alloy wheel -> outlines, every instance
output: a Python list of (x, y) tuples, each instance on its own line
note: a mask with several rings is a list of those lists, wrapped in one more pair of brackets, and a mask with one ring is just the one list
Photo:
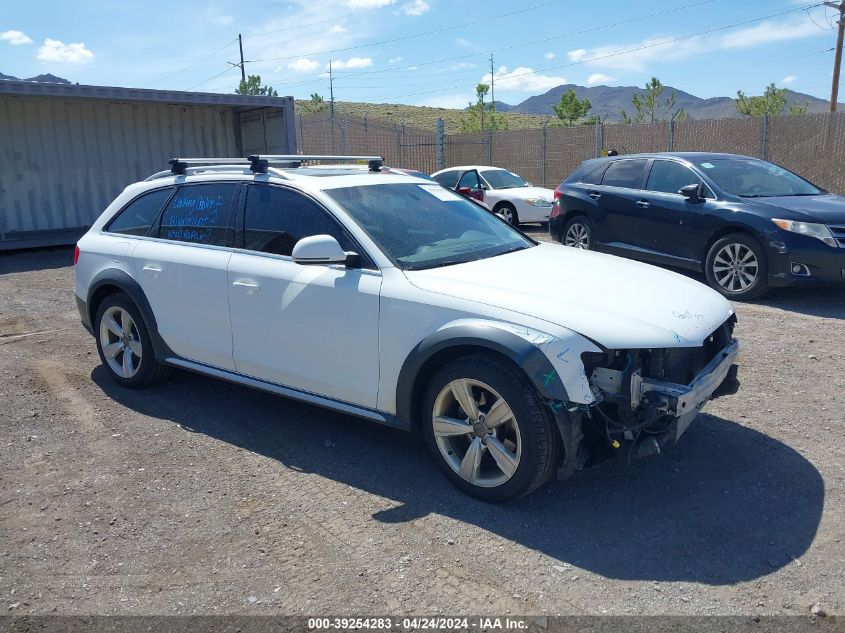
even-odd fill
[(127, 379), (135, 376), (140, 368), (143, 350), (138, 329), (132, 317), (127, 310), (119, 306), (111, 306), (104, 312), (100, 322), (99, 334), (101, 347), (106, 361), (111, 370), (119, 376)]
[(589, 240), (590, 242), (589, 229), (583, 224), (578, 222), (570, 225), (564, 237), (564, 245), (576, 248), (585, 249), (589, 249), (590, 245)]
[(479, 487), (494, 487), (502, 485), (512, 478), (518, 467), (522, 453), (522, 445), (517, 421), (509, 405), (493, 388), (483, 382), (467, 378), (461, 378), (448, 383), (439, 393), (434, 403), (432, 421), (435, 442), (442, 456), (452, 469), (466, 481)]
[(734, 242), (727, 244), (719, 250), (713, 260), (712, 267), (713, 274), (720, 287), (729, 292), (735, 293), (745, 291), (756, 281), (759, 271), (759, 263), (752, 249), (743, 244)]

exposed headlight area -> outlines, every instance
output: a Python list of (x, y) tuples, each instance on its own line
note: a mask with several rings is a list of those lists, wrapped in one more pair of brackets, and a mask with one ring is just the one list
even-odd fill
[(552, 202), (548, 200), (541, 198), (526, 198), (525, 201), (529, 205), (537, 207), (542, 207), (551, 208)]
[(595, 454), (626, 451), (629, 457), (643, 457), (661, 452), (660, 448), (669, 442), (677, 440), (690, 424), (706, 401), (714, 397), (735, 392), (738, 386), (735, 361), (739, 347), (732, 336), (736, 318), (732, 316), (709, 336), (700, 347), (688, 348), (611, 350), (601, 353), (586, 353), (581, 356), (597, 403), (586, 412), (584, 431)]
[(838, 246), (837, 240), (827, 226), (823, 224), (781, 219), (772, 219), (773, 223), (781, 229), (790, 232), (813, 237), (822, 241), (833, 248)]

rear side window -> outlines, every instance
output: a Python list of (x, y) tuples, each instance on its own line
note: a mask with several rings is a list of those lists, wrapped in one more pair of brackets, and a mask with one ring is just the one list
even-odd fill
[(456, 187), (458, 179), (460, 172), (457, 170), (452, 170), (437, 175), (432, 178), (436, 181), (443, 186), (453, 189)]
[(593, 170), (583, 177), (579, 182), (584, 184), (597, 185), (601, 183), (602, 177), (607, 166), (608, 165), (603, 165)]
[(208, 245), (224, 246), (229, 243), (230, 223), (229, 219), (231, 206), (237, 190), (236, 183), (208, 183), (181, 186), (163, 212), (158, 237), (171, 240)]
[(172, 187), (155, 190), (138, 197), (127, 206), (111, 221), (106, 230), (110, 232), (128, 235), (141, 236), (147, 235), (151, 227), (156, 220), (161, 209), (173, 191)]
[(629, 159), (623, 160), (613, 161), (607, 169), (602, 180), (602, 185), (637, 189), (641, 189), (645, 166), (647, 161), (638, 159)]
[(680, 189), (686, 186), (700, 183), (701, 179), (687, 167), (676, 162), (663, 160), (656, 160), (653, 164), (648, 179), (646, 188), (651, 191), (667, 193), (678, 194)]
[(301, 239), (309, 236), (326, 234), (334, 237), (344, 250), (354, 250), (350, 240), (341, 226), (318, 204), (301, 194), (284, 188), (267, 185), (251, 185), (248, 190), (244, 214), (244, 249), (287, 256), (291, 256), (294, 245)]

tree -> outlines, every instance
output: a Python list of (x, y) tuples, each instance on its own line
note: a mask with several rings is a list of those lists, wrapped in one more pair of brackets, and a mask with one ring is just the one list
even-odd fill
[(788, 112), (790, 116), (796, 116), (807, 115), (809, 108), (809, 103), (800, 104), (794, 103), (789, 105)]
[(242, 79), (235, 93), (243, 95), (256, 95), (276, 97), (278, 95), (277, 91), (268, 85), (261, 86), (261, 75), (248, 75), (246, 80)]
[(736, 109), (741, 114), (749, 116), (777, 115), (782, 113), (786, 105), (786, 89), (778, 89), (773, 82), (766, 89), (763, 95), (755, 96), (747, 96), (741, 90), (737, 91)]
[(496, 115), (494, 103), (485, 103), (484, 98), (488, 93), (490, 88), (488, 84), (482, 83), (476, 84), (476, 104), (470, 103), (466, 111), (468, 115), (461, 120), (461, 132), (476, 132), (488, 130), (502, 130), (507, 129), (507, 124), (504, 118)]
[(578, 99), (574, 89), (570, 88), (566, 93), (562, 95), (559, 103), (553, 106), (553, 108), (557, 116), (565, 125), (570, 126), (577, 124), (588, 113), (591, 108), (591, 102), (587, 99)]
[(675, 110), (676, 100), (676, 92), (674, 88), (669, 95), (661, 102), (661, 96), (665, 89), (661, 81), (656, 77), (652, 77), (650, 81), (645, 85), (645, 93), (635, 93), (632, 97), (632, 103), (636, 113), (633, 118), (623, 110), (622, 115), (623, 121), (627, 123), (641, 123), (645, 122), (652, 123), (666, 120), (666, 114), (671, 119), (678, 121), (685, 121), (687, 116), (683, 108)]
[(312, 113), (312, 114), (321, 112), (327, 108), (327, 105), (324, 101), (323, 97), (317, 93), (312, 93), (310, 96), (310, 101), (304, 102), (301, 107), (307, 113)]

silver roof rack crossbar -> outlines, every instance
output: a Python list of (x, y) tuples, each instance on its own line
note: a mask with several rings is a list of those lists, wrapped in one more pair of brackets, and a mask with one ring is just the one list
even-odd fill
[(316, 161), (323, 162), (334, 162), (367, 161), (370, 171), (379, 171), (385, 158), (378, 156), (352, 155), (262, 155), (254, 154), (247, 157), (253, 171), (259, 173), (266, 173), (269, 165), (282, 163), (289, 167), (298, 167), (304, 162)]
[(241, 158), (195, 158), (173, 157), (168, 162), (171, 166), (171, 173), (175, 175), (185, 175), (187, 168), (190, 166), (227, 165), (246, 165), (251, 161)]

